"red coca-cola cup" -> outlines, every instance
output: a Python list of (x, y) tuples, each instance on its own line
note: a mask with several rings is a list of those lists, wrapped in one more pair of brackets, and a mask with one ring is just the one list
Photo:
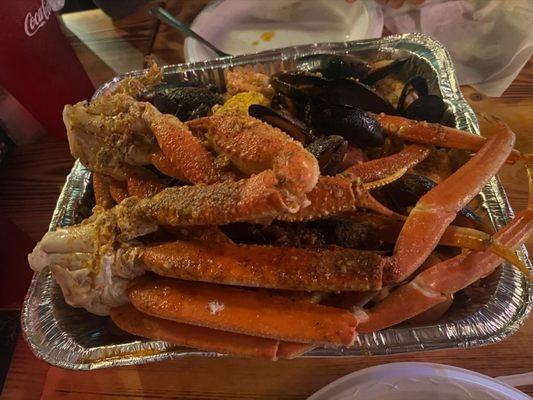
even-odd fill
[(58, 0), (0, 0), (0, 86), (4, 86), (53, 136), (65, 138), (66, 133), (61, 114), (64, 105), (73, 103), (90, 97), (94, 91), (94, 87), (66, 38), (62, 32), (54, 12)]

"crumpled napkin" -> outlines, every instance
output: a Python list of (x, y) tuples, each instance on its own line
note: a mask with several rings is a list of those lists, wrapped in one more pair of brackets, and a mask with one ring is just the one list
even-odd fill
[(384, 8), (384, 26), (393, 33), (422, 32), (440, 41), (448, 50), (451, 55), (460, 84), (470, 84), (478, 91), (488, 96), (501, 96), (521, 70), (533, 53), (533, 0), (428, 0), (418, 7), (405, 5), (399, 10)]

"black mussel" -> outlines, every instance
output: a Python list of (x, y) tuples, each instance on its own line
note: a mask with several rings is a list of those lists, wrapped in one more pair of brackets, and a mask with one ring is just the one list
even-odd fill
[(439, 96), (433, 95), (426, 95), (428, 96), (421, 97), (412, 102), (405, 110), (402, 115), (410, 119), (435, 123), (440, 123), (443, 119), (444, 114), (446, 107), (443, 101)]
[[(408, 208), (414, 206), (421, 197), (437, 185), (434, 181), (427, 177), (422, 175), (406, 173), (402, 177), (387, 185), (383, 188), (388, 195), (391, 207), (395, 212), (405, 213)], [(467, 205), (457, 213), (479, 224), (480, 220), (472, 208)]]
[[(398, 104), (398, 113), (410, 119), (425, 121), (434, 123), (438, 123), (442, 121), (446, 107), (442, 98), (436, 95), (430, 95), (426, 79), (420, 76), (414, 76), (406, 82), (400, 96)], [(408, 102), (408, 99), (414, 97), (414, 101)]]
[(385, 133), (380, 125), (370, 114), (365, 112), (360, 109), (343, 105), (331, 105), (318, 106), (313, 112), (311, 119), (311, 125), (315, 131), (321, 134), (333, 134), (342, 136), (351, 143), (359, 147), (364, 148), (371, 146), (381, 146), (385, 140)]
[(409, 104), (405, 104), (408, 102), (408, 97), (415, 95), (416, 97), (425, 96), (429, 94), (429, 88), (426, 79), (418, 75), (411, 78), (407, 81), (405, 83), (399, 98), (398, 105), (398, 110), (400, 113), (404, 112), (406, 108)]
[(319, 73), (326, 79), (332, 79), (349, 78), (362, 79), (366, 77), (371, 70), (371, 66), (366, 62), (354, 55), (350, 54), (313, 54), (302, 58), (297, 61), (297, 68), (300, 70)]
[(291, 98), (292, 100), (302, 104), (310, 100), (317, 102), (323, 102), (329, 104), (334, 104), (347, 105), (360, 108), (366, 111), (377, 113), (397, 114), (392, 104), (379, 95), (374, 89), (353, 79), (348, 78), (328, 80), (321, 77), (315, 74), (304, 72), (293, 72), (283, 72), (275, 74), (271, 77), (271, 84), (275, 90)]
[(296, 103), (289, 97), (283, 94), (278, 92), (273, 97), (271, 103), (271, 107), (276, 110), (282, 110), (287, 112), (292, 115), (297, 115), (298, 111), (298, 107)]
[(306, 145), (317, 138), (315, 137), (304, 123), (283, 110), (277, 110), (261, 105), (253, 104), (248, 107), (248, 114), (284, 131), (295, 139)]
[(437, 185), (434, 181), (422, 175), (406, 173), (398, 179), (385, 186), (384, 189), (389, 196), (390, 200), (390, 206), (396, 211), (405, 213), (407, 208), (414, 206), (419, 199), (426, 193)]
[(287, 71), (289, 72), (280, 72), (272, 75), (270, 79), (270, 83), (275, 90), (291, 98), (300, 100), (315, 96), (319, 96), (323, 93), (324, 88), (328, 81), (315, 74), (303, 72)]
[(221, 104), (225, 101), (220, 94), (215, 92), (210, 88), (205, 86), (196, 84), (190, 85), (184, 85), (184, 83), (172, 84), (167, 83), (153, 87), (143, 92), (139, 97), (140, 100), (151, 102), (157, 109), (166, 114), (175, 114), (180, 120), (184, 121), (205, 116), (209, 114), (212, 106), (216, 104)]
[(346, 153), (348, 146), (348, 142), (341, 136), (332, 135), (319, 138), (306, 146), (306, 149), (315, 156), (318, 162), (320, 169), (321, 175), (334, 175), (340, 172), (340, 166)]
[(399, 72), (407, 62), (410, 58), (401, 58), (403, 59), (390, 60), (379, 62), (372, 69), (361, 81), (367, 85), (371, 85), (380, 80), (386, 77), (388, 77)]
[(320, 96), (324, 102), (328, 104), (345, 105), (359, 108), (365, 111), (376, 113), (385, 113), (391, 115), (396, 114), (396, 111), (391, 103), (386, 100), (371, 87), (351, 79), (340, 79), (336, 80), (326, 81), (325, 88), (322, 89)]

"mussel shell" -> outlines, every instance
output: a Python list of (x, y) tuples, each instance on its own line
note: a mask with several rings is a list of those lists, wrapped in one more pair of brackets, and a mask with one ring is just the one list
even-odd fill
[(208, 115), (213, 105), (224, 103), (223, 97), (206, 86), (195, 84), (186, 86), (182, 83), (170, 84), (167, 83), (153, 87), (145, 91), (139, 96), (139, 100), (151, 102), (157, 109), (163, 113), (176, 115), (180, 120), (184, 121)]
[(316, 138), (304, 123), (283, 110), (275, 110), (271, 108), (257, 104), (251, 104), (248, 109), (248, 114), (282, 130), (295, 139), (306, 145), (316, 139)]
[(399, 72), (407, 62), (410, 58), (404, 58), (400, 59), (392, 60), (390, 63), (374, 69), (367, 74), (367, 76), (360, 80), (367, 85), (371, 85), (380, 80), (391, 75)]
[(319, 76), (318, 75), (304, 72), (292, 71), (288, 72), (284, 71), (271, 75), (270, 82), (272, 86), (276, 91), (281, 93), (294, 99), (302, 99), (314, 96), (319, 96), (323, 91), (327, 81)]
[(314, 54), (300, 58), (297, 62), (297, 68), (301, 70), (320, 73), (323, 78), (330, 79), (334, 79), (349, 78), (362, 79), (366, 77), (371, 70), (371, 66), (366, 62), (354, 55), (350, 54)]
[(438, 185), (432, 180), (422, 175), (406, 173), (403, 176), (387, 185), (384, 188), (390, 198), (391, 205), (394, 210), (398, 212), (404, 212), (407, 208), (412, 206), (427, 192)]
[(311, 121), (313, 129), (320, 134), (333, 134), (341, 136), (351, 143), (359, 147), (364, 148), (371, 146), (380, 146), (384, 143), (386, 135), (380, 125), (370, 114), (365, 112), (360, 109), (343, 105), (335, 105), (331, 104), (318, 107), (313, 111)]
[(306, 146), (307, 150), (314, 155), (318, 162), (320, 169), (321, 175), (334, 175), (340, 172), (340, 166), (346, 153), (348, 147), (348, 143), (342, 136), (330, 135), (319, 138)]
[(434, 123), (438, 123), (442, 122), (446, 108), (446, 105), (441, 97), (434, 95), (426, 95), (415, 100), (403, 111), (402, 115), (410, 119)]
[(426, 79), (418, 75), (414, 76), (407, 81), (405, 83), (399, 98), (398, 105), (398, 111), (401, 112), (405, 109), (407, 105), (405, 104), (408, 94), (414, 91), (417, 95), (419, 97), (427, 96), (429, 94), (429, 90), (428, 85)]
[[(407, 208), (415, 205), (420, 198), (430, 190), (437, 186), (435, 182), (426, 176), (415, 174), (406, 173), (401, 177), (383, 188), (389, 196), (391, 208), (395, 211), (400, 212), (405, 212)], [(472, 208), (467, 205), (461, 209), (458, 213), (475, 222), (480, 223), (480, 218), (476, 214)]]
[[(436, 95), (429, 95), (427, 80), (420, 76), (414, 76), (405, 83), (398, 101), (398, 113), (410, 119), (430, 122), (434, 123), (438, 123), (442, 121), (446, 107), (442, 98)], [(407, 98), (413, 92), (419, 97), (407, 105), (406, 103)]]
[(271, 103), (271, 108), (284, 111), (294, 116), (296, 116), (298, 112), (298, 108), (296, 103), (289, 97), (283, 94), (278, 92), (273, 97)]
[(320, 95), (324, 102), (328, 104), (345, 105), (359, 108), (365, 111), (376, 113), (385, 113), (391, 115), (396, 114), (396, 111), (390, 102), (387, 101), (372, 88), (364, 84), (351, 79), (341, 79), (337, 80), (326, 81)]

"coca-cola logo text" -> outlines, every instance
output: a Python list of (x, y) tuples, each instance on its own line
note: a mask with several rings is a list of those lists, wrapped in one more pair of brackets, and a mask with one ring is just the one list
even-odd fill
[(41, 5), (38, 10), (34, 13), (30, 12), (27, 13), (24, 22), (24, 29), (27, 36), (32, 36), (42, 27), (43, 27), (50, 17), (52, 12), (52, 8), (49, 4), (47, 0), (41, 0)]

